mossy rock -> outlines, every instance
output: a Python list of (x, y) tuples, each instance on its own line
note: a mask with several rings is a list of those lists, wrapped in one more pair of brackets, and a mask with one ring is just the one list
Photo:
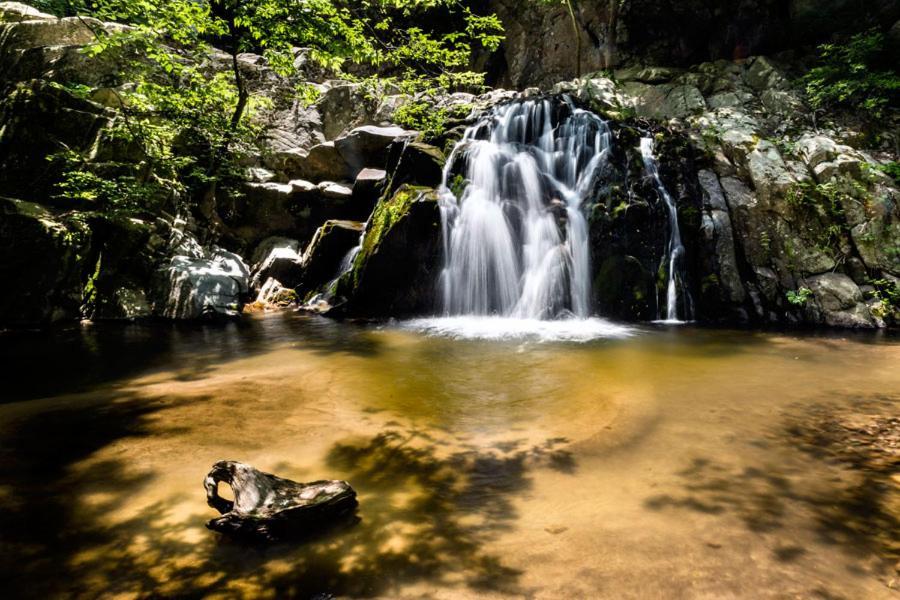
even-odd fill
[(350, 270), (339, 281), (336, 290), (336, 300), (344, 301), (336, 313), (369, 317), (400, 316), (430, 312), (434, 304), (434, 292), (440, 268), (441, 238), (441, 223), (437, 192), (431, 188), (404, 185), (390, 197), (380, 200), (368, 222), (361, 249)]

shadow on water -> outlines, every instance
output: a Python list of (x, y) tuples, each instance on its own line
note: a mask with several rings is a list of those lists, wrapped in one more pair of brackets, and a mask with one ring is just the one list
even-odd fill
[[(773, 533), (798, 523), (798, 511), (811, 517), (811, 531), (820, 542), (836, 546), (851, 556), (862, 558), (873, 556), (879, 558), (888, 570), (900, 560), (900, 487), (896, 483), (900, 468), (900, 417), (896, 417), (900, 396), (872, 396), (858, 399), (851, 408), (838, 408), (826, 402), (809, 405), (787, 414), (771, 441), (758, 441), (760, 445), (777, 444), (799, 456), (814, 457), (822, 469), (822, 476), (812, 483), (799, 484), (800, 479), (809, 480), (809, 472), (786, 464), (764, 464), (736, 467), (705, 458), (696, 458), (683, 470), (677, 473), (684, 491), (678, 494), (657, 495), (646, 499), (643, 505), (652, 510), (686, 510), (717, 516), (737, 516), (751, 532)], [(775, 558), (784, 562), (794, 562), (807, 552), (804, 548), (793, 543), (776, 547)]]
[[(107, 517), (137, 493), (156, 482), (160, 474), (115, 460), (91, 463), (90, 455), (102, 447), (147, 433), (147, 425), (165, 405), (120, 399), (117, 403), (43, 413), (12, 424), (2, 443), (2, 506), (0, 524), (7, 549), (2, 554), (2, 576), (7, 597), (47, 597), (122, 593), (142, 597), (202, 597), (217, 591), (231, 597), (251, 597), (261, 592), (279, 597), (371, 596), (389, 594), (401, 585), (437, 581), (462, 588), (520, 594), (519, 572), (504, 565), (502, 557), (484, 548), (502, 532), (514, 528), (517, 514), (513, 501), (531, 487), (531, 470), (547, 468), (570, 474), (578, 470), (564, 438), (549, 439), (535, 447), (517, 439), (481, 449), (451, 435), (395, 425), (374, 436), (344, 439), (327, 450), (327, 467), (351, 481), (360, 494), (360, 523), (301, 543), (262, 546), (239, 543), (199, 528), (213, 513), (206, 509), (199, 479), (195, 496), (171, 495), (111, 523)], [(196, 506), (187, 517), (171, 513), (177, 504)]]
[(88, 326), (40, 331), (0, 331), (0, 372), (3, 376), (4, 387), (0, 402), (12, 402), (86, 390), (93, 386), (144, 373), (173, 368), (180, 372), (175, 379), (192, 380), (204, 378), (215, 367), (230, 361), (264, 353), (278, 347), (297, 347), (323, 354), (345, 353), (363, 356), (375, 356), (379, 351), (379, 343), (366, 328), (299, 313), (285, 312), (259, 316), (226, 323), (166, 323), (162, 322), (114, 323), (99, 323)]

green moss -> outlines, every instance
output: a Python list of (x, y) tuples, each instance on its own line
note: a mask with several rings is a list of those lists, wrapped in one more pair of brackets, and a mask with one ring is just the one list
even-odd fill
[(357, 287), (362, 273), (369, 259), (378, 249), (388, 232), (409, 213), (410, 208), (425, 194), (432, 191), (429, 187), (402, 185), (391, 198), (379, 201), (368, 223), (360, 252), (358, 254), (350, 271), (342, 277), (337, 287), (338, 294), (349, 294)]

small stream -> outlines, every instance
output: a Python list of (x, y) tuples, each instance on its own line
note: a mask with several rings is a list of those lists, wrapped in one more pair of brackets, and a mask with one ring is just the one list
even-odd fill
[[(0, 573), (7, 597), (182, 597), (591, 598), (798, 597), (891, 598), (900, 514), (896, 460), (870, 442), (890, 433), (900, 399), (900, 340), (868, 334), (812, 335), (707, 330), (691, 327), (623, 327), (580, 339), (550, 334), (471, 336), (409, 322), (362, 326), (281, 312), (226, 326), (102, 325), (53, 332), (0, 334), (4, 392), (0, 412)], [(212, 463), (235, 459), (298, 481), (345, 478), (360, 492), (359, 523), (303, 542), (262, 547), (242, 545), (207, 531), (203, 523), (216, 514), (206, 506), (202, 480)]]

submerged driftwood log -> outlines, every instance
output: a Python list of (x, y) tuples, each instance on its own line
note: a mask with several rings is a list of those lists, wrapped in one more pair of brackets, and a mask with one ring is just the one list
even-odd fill
[[(209, 529), (234, 536), (269, 540), (306, 535), (344, 522), (353, 515), (358, 504), (355, 491), (346, 481), (318, 481), (310, 483), (299, 483), (262, 472), (249, 465), (232, 461), (221, 461), (214, 464), (204, 481), (208, 504), (223, 515), (206, 523)], [(218, 482), (227, 483), (232, 488), (235, 498), (233, 502), (221, 497), (218, 492)]]

